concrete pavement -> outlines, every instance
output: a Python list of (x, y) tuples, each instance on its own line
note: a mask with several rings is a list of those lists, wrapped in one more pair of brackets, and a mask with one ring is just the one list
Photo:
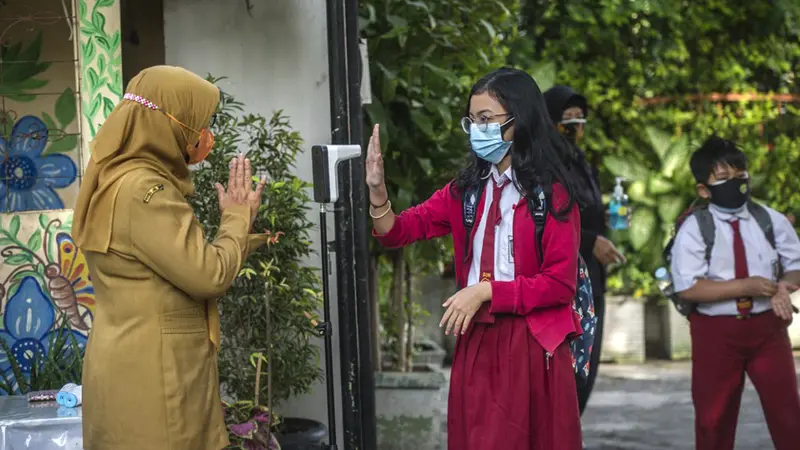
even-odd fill
[[(587, 409), (583, 417), (583, 427), (586, 444), (590, 450), (689, 450), (694, 448), (694, 417), (690, 389), (690, 364), (686, 362), (667, 362), (639, 365), (601, 365), (598, 379)], [(774, 448), (771, 442), (757, 393), (748, 379), (743, 396), (737, 431), (736, 450), (765, 450)], [(800, 364), (795, 364), (800, 374)]]

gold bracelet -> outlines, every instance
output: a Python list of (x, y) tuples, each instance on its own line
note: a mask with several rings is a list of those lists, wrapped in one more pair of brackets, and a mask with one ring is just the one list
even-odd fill
[(372, 219), (377, 220), (378, 220), (386, 216), (392, 209), (392, 205), (390, 200), (387, 200), (387, 207), (385, 211), (381, 214), (377, 216), (373, 214), (374, 208), (370, 206), (369, 214)]

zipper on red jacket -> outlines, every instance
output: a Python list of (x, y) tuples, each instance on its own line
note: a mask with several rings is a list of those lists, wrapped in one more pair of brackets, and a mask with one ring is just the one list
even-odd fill
[(550, 352), (546, 352), (545, 354), (546, 370), (549, 370), (549, 362), (552, 357), (552, 355)]
[(516, 217), (517, 209), (520, 205), (524, 203), (525, 197), (521, 195), (521, 197), (517, 204), (512, 206), (511, 228), (512, 238), (511, 244), (512, 248), (508, 250), (511, 251), (512, 256), (513, 260), (514, 272), (514, 277), (517, 277), (519, 272), (518, 267), (518, 261), (515, 255), (515, 239)]

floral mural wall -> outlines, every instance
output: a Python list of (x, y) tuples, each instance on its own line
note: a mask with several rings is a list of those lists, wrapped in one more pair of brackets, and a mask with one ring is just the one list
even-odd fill
[(118, 0), (2, 0), (0, 4), (0, 320), (0, 395), (56, 386), (67, 381), (80, 381), (79, 361), (91, 326), (94, 309), (94, 291), (83, 254), (75, 245), (70, 235), (72, 212), (83, 170), (88, 160), (89, 143), (122, 94), (121, 47)]

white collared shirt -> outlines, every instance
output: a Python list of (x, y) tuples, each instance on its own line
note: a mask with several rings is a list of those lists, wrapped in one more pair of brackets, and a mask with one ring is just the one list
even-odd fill
[[(777, 251), (769, 243), (763, 231), (747, 209), (734, 213), (722, 212), (711, 204), (709, 208), (715, 224), (715, 238), (709, 265), (705, 258), (705, 247), (696, 218), (692, 216), (687, 219), (680, 228), (673, 244), (671, 270), (675, 291), (680, 292), (690, 289), (698, 279), (725, 281), (735, 279), (735, 269), (733, 247), (733, 228), (729, 222), (740, 219), (740, 233), (744, 242), (749, 276), (757, 276), (776, 281), (776, 269), (779, 258), (785, 272), (800, 270), (800, 241), (794, 229), (785, 216), (765, 206), (772, 220)], [(737, 315), (736, 301), (732, 299), (714, 303), (698, 303), (698, 312), (707, 315)], [(770, 298), (754, 298), (752, 313), (760, 313), (771, 309)]]
[(494, 165), (491, 170), (491, 179), (487, 180), (484, 189), (485, 197), (483, 211), (480, 222), (475, 232), (472, 244), (473, 256), (468, 276), (467, 285), (470, 286), (479, 283), (480, 264), (487, 220), (493, 199), (493, 188), (492, 183), (500, 184), (502, 181), (506, 183), (501, 192), (500, 205), (501, 220), (497, 227), (495, 234), (495, 254), (494, 281), (513, 281), (515, 277), (515, 270), (513, 250), (513, 227), (514, 209), (521, 199), (521, 195), (514, 184), (513, 179), (513, 169), (509, 167), (501, 176)]

